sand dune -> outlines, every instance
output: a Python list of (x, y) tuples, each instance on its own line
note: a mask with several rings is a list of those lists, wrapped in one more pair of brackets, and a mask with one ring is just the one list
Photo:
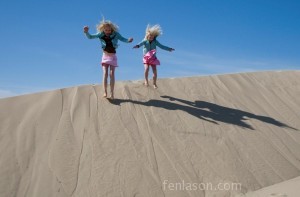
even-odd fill
[(18, 196), (41, 197), (63, 197), (67, 196), (82, 197), (122, 196), (127, 197), (163, 196), (178, 197), (190, 196), (201, 197), (241, 195), (253, 191), (300, 176), (300, 71), (283, 71), (281, 72), (264, 72), (168, 79), (160, 79), (157, 91), (150, 87), (144, 87), (141, 81), (116, 82), (116, 99), (112, 102), (102, 98), (102, 87), (88, 85), (3, 99), (0, 99), (0, 197)]
[(300, 183), (300, 175), (299, 177), (289, 180), (267, 187), (261, 189), (257, 191), (247, 193), (246, 195), (242, 195), (240, 196), (247, 197), (295, 197), (299, 196), (300, 192), (300, 187), (299, 189)]

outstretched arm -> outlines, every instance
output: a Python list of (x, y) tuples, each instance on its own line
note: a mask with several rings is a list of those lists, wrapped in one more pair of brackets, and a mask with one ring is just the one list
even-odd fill
[(128, 39), (123, 37), (120, 33), (116, 32), (117, 35), (119, 40), (123, 42), (130, 43), (133, 41), (133, 38), (128, 38)]
[(142, 41), (133, 47), (134, 48), (138, 48), (144, 45), (145, 44), (145, 40)]
[(161, 44), (157, 39), (156, 41), (156, 45), (162, 49), (164, 50), (171, 51), (169, 52), (176, 50), (174, 49)]
[(88, 32), (89, 28), (90, 27), (86, 26), (84, 28), (84, 32), (87, 38), (90, 39), (99, 38), (101, 33), (93, 34), (93, 35)]

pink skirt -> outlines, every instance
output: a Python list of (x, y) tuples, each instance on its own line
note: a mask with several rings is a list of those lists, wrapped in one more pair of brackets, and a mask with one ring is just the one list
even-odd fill
[(116, 54), (109, 54), (103, 53), (102, 60), (101, 62), (102, 66), (110, 65), (116, 67), (118, 67), (117, 58)]
[(145, 54), (143, 58), (143, 62), (144, 64), (153, 65), (160, 65), (160, 62), (157, 58), (155, 54), (156, 54), (156, 50), (154, 49), (150, 51)]

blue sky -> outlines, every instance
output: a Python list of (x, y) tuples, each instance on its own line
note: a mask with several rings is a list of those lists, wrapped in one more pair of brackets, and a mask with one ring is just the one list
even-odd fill
[(23, 0), (0, 1), (0, 64), (1, 68), (0, 77), (0, 97), (5, 97), (85, 84), (102, 83), (102, 71), (99, 63), (102, 54), (99, 40), (88, 40), (84, 35), (82, 29), (84, 25), (90, 26), (90, 33), (96, 33), (95, 27), (103, 16), (117, 24), (120, 28), (120, 33), (125, 37), (134, 37), (134, 42), (129, 44), (120, 42), (117, 52), (120, 67), (116, 71), (116, 81), (143, 79), (142, 49), (132, 49), (133, 45), (143, 40), (146, 24), (161, 24), (164, 34), (157, 39), (164, 45), (175, 48), (174, 53), (158, 49), (158, 57), (162, 64), (158, 69), (159, 78), (191, 76), (243, 72), (251, 71), (296, 69), (300, 69), (300, 1), (294, 0), (191, 0), (184, 1), (164, 0), (157, 1), (135, 0), (94, 1), (72, 0)]

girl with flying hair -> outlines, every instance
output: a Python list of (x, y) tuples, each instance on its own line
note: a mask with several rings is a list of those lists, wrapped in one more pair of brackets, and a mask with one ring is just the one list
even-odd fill
[(100, 39), (103, 51), (102, 60), (101, 62), (103, 71), (103, 83), (104, 93), (103, 97), (107, 98), (107, 87), (108, 69), (110, 72), (110, 87), (111, 93), (109, 98), (114, 100), (114, 96), (115, 74), (115, 68), (118, 67), (117, 57), (116, 54), (116, 50), (118, 46), (118, 40), (123, 41), (121, 42), (129, 43), (133, 41), (133, 38), (124, 38), (118, 31), (118, 26), (110, 21), (104, 19), (97, 25), (97, 29), (98, 33), (92, 35), (88, 32), (90, 27), (86, 26), (84, 28), (84, 32), (87, 38), (89, 39), (93, 39), (97, 38)]
[(164, 50), (170, 51), (170, 52), (175, 50), (175, 49), (162, 45), (157, 39), (158, 36), (162, 34), (162, 30), (159, 24), (153, 26), (147, 25), (145, 37), (143, 41), (133, 47), (134, 48), (138, 48), (142, 46), (143, 46), (143, 55), (144, 53), (143, 60), (145, 70), (144, 73), (145, 80), (144, 85), (149, 86), (148, 78), (149, 68), (151, 66), (153, 74), (153, 85), (156, 90), (157, 87), (157, 82), (156, 84), (157, 78), (157, 70), (156, 65), (160, 65), (160, 61), (157, 59), (156, 54), (156, 48), (157, 46)]

